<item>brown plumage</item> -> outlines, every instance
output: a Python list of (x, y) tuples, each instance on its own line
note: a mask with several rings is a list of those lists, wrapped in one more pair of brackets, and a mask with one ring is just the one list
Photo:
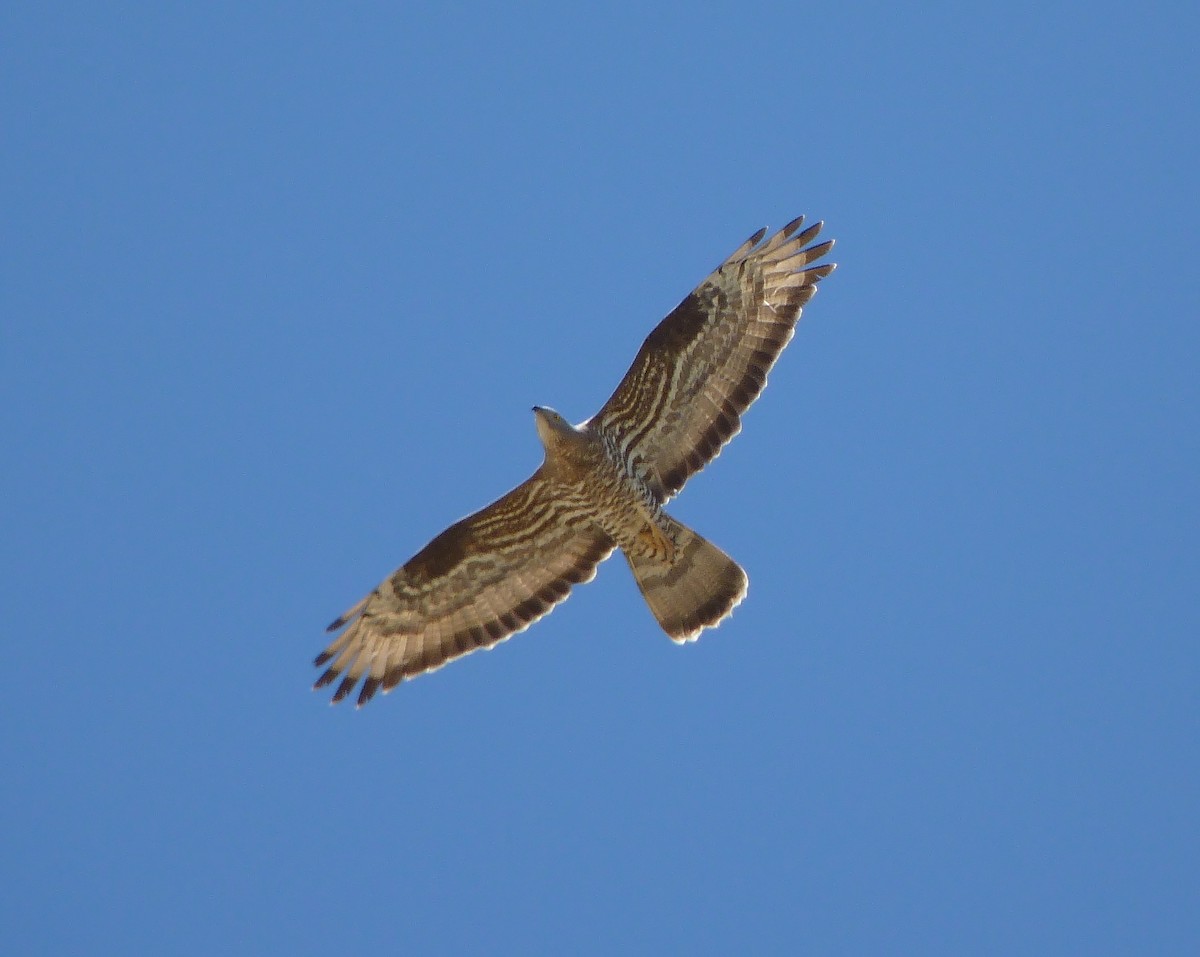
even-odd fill
[(673, 641), (689, 641), (725, 618), (747, 593), (746, 573), (722, 551), (663, 512), (661, 507), (740, 430), (740, 417), (766, 385), (766, 375), (792, 336), (802, 308), (835, 264), (810, 265), (829, 251), (833, 241), (812, 245), (822, 223), (798, 233), (803, 216), (762, 244), (765, 229), (756, 233), (675, 308), (647, 338), (624, 379), (596, 416), (575, 428), (551, 409), (534, 407), (536, 427), (545, 450), (544, 461), (531, 478), (488, 507), (452, 525), (328, 629), (346, 629), (314, 662), (326, 668), (314, 687), (338, 682), (333, 701), (343, 700), (361, 680), (358, 702), (476, 649), (490, 647), (527, 627), (567, 596), (572, 585), (592, 580), (599, 563), (620, 547), (653, 614)]

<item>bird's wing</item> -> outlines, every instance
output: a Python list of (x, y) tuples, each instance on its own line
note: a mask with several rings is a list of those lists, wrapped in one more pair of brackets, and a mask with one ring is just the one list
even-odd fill
[(318, 667), (328, 665), (313, 687), (320, 688), (341, 678), (333, 697), (335, 703), (348, 695), (360, 679), (364, 679), (357, 701), (360, 707), (379, 690), (389, 691), (404, 678), (420, 675), (479, 648), (488, 648), (524, 629), (567, 597), (572, 585), (592, 580), (598, 564), (610, 555), (615, 544), (585, 517), (557, 498), (539, 470), (531, 478), (490, 505), (450, 526), (376, 589), (331, 625), (329, 631), (347, 628), (314, 662)]
[(768, 372), (792, 336), (802, 308), (815, 294), (817, 282), (832, 272), (835, 264), (810, 265), (830, 251), (833, 241), (810, 245), (823, 226), (820, 222), (797, 234), (804, 217), (800, 217), (762, 244), (765, 229), (756, 233), (690, 294), (649, 335), (617, 389), (588, 425), (608, 433), (628, 458), (658, 479), (654, 482), (664, 501), (679, 492), (688, 478), (710, 462), (740, 429), (740, 417), (765, 387)]

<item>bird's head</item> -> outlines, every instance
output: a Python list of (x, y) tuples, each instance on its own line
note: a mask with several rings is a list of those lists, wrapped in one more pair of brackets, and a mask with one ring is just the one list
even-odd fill
[(566, 437), (575, 435), (577, 430), (556, 411), (548, 407), (534, 406), (532, 410), (534, 414), (537, 431), (543, 446), (549, 451), (553, 446), (561, 444)]

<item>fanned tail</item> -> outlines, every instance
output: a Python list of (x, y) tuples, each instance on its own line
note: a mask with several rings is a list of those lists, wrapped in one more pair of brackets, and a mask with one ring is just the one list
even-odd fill
[(677, 642), (695, 640), (703, 629), (718, 625), (745, 596), (749, 581), (743, 569), (720, 549), (681, 523), (664, 516), (670, 524), (671, 535), (676, 545), (673, 562), (659, 556), (626, 555), (633, 575), (651, 611), (671, 639)]

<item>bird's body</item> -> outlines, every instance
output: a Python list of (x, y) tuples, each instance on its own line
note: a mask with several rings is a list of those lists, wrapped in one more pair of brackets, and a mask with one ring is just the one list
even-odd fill
[(620, 547), (652, 612), (673, 641), (687, 641), (723, 620), (747, 593), (745, 572), (718, 548), (668, 515), (662, 506), (740, 430), (740, 416), (765, 386), (767, 373), (791, 337), (802, 308), (834, 265), (809, 266), (832, 247), (832, 241), (805, 247), (820, 231), (820, 223), (799, 234), (802, 217), (761, 245), (764, 229), (747, 241), (651, 333), (615, 393), (594, 417), (575, 427), (549, 408), (534, 407), (536, 428), (545, 452), (543, 463), (527, 481), (486, 508), (452, 525), (329, 628), (347, 628), (315, 661), (328, 666), (315, 685), (320, 688), (341, 677), (333, 701), (342, 700), (361, 679), (359, 705), (400, 682), (481, 647), (489, 647), (530, 625), (568, 595), (572, 585), (591, 580), (599, 563)]
[(572, 426), (554, 410), (535, 406), (537, 430), (546, 452), (541, 472), (558, 494), (585, 514), (626, 553), (669, 552), (674, 550), (658, 496), (646, 471), (628, 458), (622, 458), (615, 440), (589, 421), (578, 427)]

